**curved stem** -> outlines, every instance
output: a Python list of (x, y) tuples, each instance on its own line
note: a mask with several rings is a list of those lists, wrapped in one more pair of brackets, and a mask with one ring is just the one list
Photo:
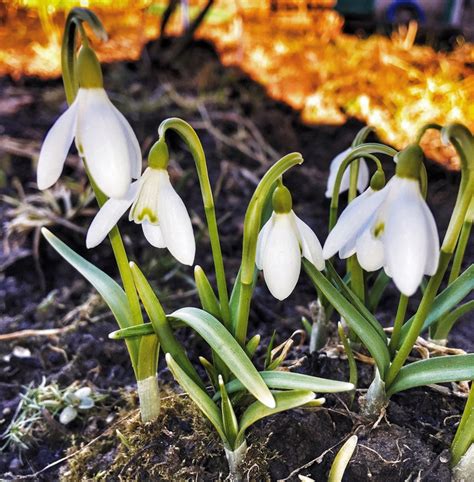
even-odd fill
[(261, 219), (266, 200), (275, 182), (288, 170), (292, 167), (303, 163), (303, 159), (300, 153), (290, 153), (279, 160), (267, 171), (256, 188), (247, 208), (244, 223), (242, 259), (240, 273), (240, 293), (234, 323), (234, 335), (238, 342), (243, 346), (245, 346), (250, 308), (250, 303), (253, 289), (252, 286), (255, 267), (256, 250), (257, 240), (261, 225)]
[(344, 159), (339, 168), (336, 177), (333, 189), (333, 193), (330, 206), (329, 231), (336, 225), (339, 200), (340, 187), (344, 173), (349, 165), (353, 162), (358, 160), (362, 156), (375, 162), (377, 169), (383, 172), (383, 168), (379, 159), (368, 151), (374, 151), (366, 147), (371, 145), (369, 144), (364, 144), (353, 149), (349, 155)]
[(472, 222), (465, 221), (463, 224), (458, 242), (456, 248), (455, 252), (448, 284), (450, 284), (456, 280), (459, 275), (467, 246), (469, 239), (472, 226)]
[(442, 128), (442, 126), (436, 123), (430, 123), (423, 126), (418, 130), (416, 135), (415, 142), (419, 144), (420, 143), (422, 138), (426, 132), (427, 130), (434, 129), (440, 131)]
[(181, 119), (177, 118), (169, 118), (162, 122), (158, 129), (159, 138), (165, 140), (166, 131), (170, 129), (176, 132), (184, 141), (188, 147), (194, 159), (198, 176), (204, 207), (214, 264), (217, 287), (223, 323), (230, 331), (231, 325), (231, 319), (229, 305), (229, 299), (225, 271), (220, 242), (216, 215), (213, 196), (208, 173), (206, 157), (199, 138), (193, 128), (187, 123)]

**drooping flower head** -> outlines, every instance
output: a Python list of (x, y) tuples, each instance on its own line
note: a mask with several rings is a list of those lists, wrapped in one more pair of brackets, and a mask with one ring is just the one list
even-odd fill
[(131, 127), (125, 118), (111, 102), (104, 89), (101, 68), (94, 51), (89, 46), (83, 46), (78, 56), (77, 67), (79, 88), (75, 100), (50, 129), (43, 143), (38, 161), (37, 178), (38, 188), (42, 190), (51, 187), (58, 179), (62, 171), (71, 144), (74, 139), (79, 153), (85, 161), (90, 174), (97, 185), (108, 197), (122, 198), (128, 191), (132, 178), (139, 178), (141, 171), (141, 154), (138, 141)]
[(396, 174), (383, 188), (380, 184), (380, 178), (374, 177), (370, 187), (361, 195), (348, 205), (341, 215), (336, 225), (329, 234), (323, 249), (324, 258), (329, 260), (337, 251), (342, 259), (355, 254), (362, 268), (368, 271), (374, 271), (383, 267), (387, 274), (392, 277), (399, 291), (408, 297), (415, 293), (424, 275), (433, 275), (437, 270), (439, 255), (439, 240), (434, 218), (420, 191), (419, 175), (423, 154), (418, 145), (413, 145), (408, 147), (397, 156)]
[(322, 247), (317, 237), (310, 227), (295, 215), (292, 209), (292, 199), (289, 190), (280, 183), (276, 188), (272, 196), (273, 212), (271, 217), (261, 230), (258, 236), (256, 258), (256, 264), (258, 269), (263, 271), (264, 278), (268, 288), (274, 297), (280, 300), (287, 298), (292, 292), (296, 285), (300, 274), (302, 256), (307, 259), (319, 270), (323, 270), (325, 265), (322, 253)]
[[(346, 157), (348, 157), (351, 152), (352, 148), (348, 148), (337, 155), (330, 163), (330, 168), (325, 195), (328, 198), (332, 198), (337, 175), (340, 167)], [(359, 162), (359, 168), (357, 182), (357, 188), (359, 192), (363, 192), (366, 189), (369, 182), (369, 170), (366, 161), (362, 158)], [(346, 169), (342, 177), (339, 193), (349, 190), (350, 180), (350, 169)]]
[(183, 202), (172, 186), (167, 169), (169, 157), (168, 149), (165, 142), (160, 139), (150, 150), (148, 161), (148, 166), (139, 180), (132, 183), (126, 195), (121, 199), (109, 199), (99, 211), (90, 226), (87, 234), (86, 243), (87, 247), (91, 248), (100, 244), (117, 222), (130, 207), (129, 220), (141, 225), (145, 236), (149, 243), (158, 248), (167, 248), (174, 257), (183, 264), (192, 265), (194, 261), (196, 247), (191, 220)]

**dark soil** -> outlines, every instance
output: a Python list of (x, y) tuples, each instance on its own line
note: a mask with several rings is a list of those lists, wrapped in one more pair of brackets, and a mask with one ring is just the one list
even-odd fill
[[(19, 337), (0, 343), (0, 432), (7, 428), (26, 385), (55, 381), (64, 388), (77, 379), (108, 395), (106, 406), (71, 424), (64, 431), (48, 430), (25, 451), (11, 446), (0, 453), (0, 472), (6, 480), (26, 477), (41, 480), (56, 480), (60, 471), (66, 481), (107, 474), (107, 478), (179, 480), (186, 479), (213, 480), (226, 477), (226, 460), (213, 432), (187, 403), (166, 405), (159, 426), (141, 428), (135, 412), (123, 408), (133, 406), (134, 379), (124, 344), (106, 338), (117, 325), (86, 282), (39, 237), (35, 226), (12, 231), (12, 208), (6, 201), (0, 205), (0, 218), (4, 226), (0, 267), (0, 333), (53, 328), (64, 329), (55, 335)], [(210, 45), (195, 42), (172, 67), (159, 67), (145, 54), (140, 62), (105, 66), (105, 84), (113, 101), (132, 123), (145, 153), (156, 138), (157, 125), (166, 117), (179, 116), (196, 126), (208, 158), (211, 182), (215, 188), (218, 219), (227, 272), (235, 275), (238, 271), (244, 210), (260, 177), (278, 155), (300, 150), (306, 163), (287, 175), (286, 182), (294, 197), (295, 210), (324, 240), (327, 233), (328, 203), (324, 196), (329, 161), (350, 143), (362, 125), (354, 120), (341, 127), (303, 125), (295, 111), (269, 98), (262, 87), (235, 68), (223, 68)], [(349, 409), (345, 397), (328, 396), (326, 408), (297, 410), (266, 419), (250, 431), (249, 479), (298, 479), (298, 474), (324, 480), (339, 445), (352, 433), (359, 435), (359, 446), (347, 470), (347, 480), (405, 480), (419, 476), (424, 480), (450, 481), (447, 453), (464, 401), (447, 389), (445, 394), (426, 387), (394, 396), (386, 415), (376, 427), (357, 417), (357, 405)], [(45, 133), (65, 106), (61, 80), (24, 79), (16, 83), (5, 77), (0, 80), (0, 178), (3, 194), (16, 197), (36, 195), (34, 161)], [(147, 245), (139, 227), (123, 220), (121, 226), (130, 258), (136, 260), (158, 290), (159, 296), (168, 311), (186, 305), (198, 306), (191, 269), (176, 265), (170, 256)], [(259, 281), (252, 307), (250, 334), (261, 333), (266, 342), (275, 328), (280, 343), (301, 327), (300, 318), (316, 295), (303, 275), (297, 290), (285, 303), (276, 302)], [(204, 216), (192, 160), (179, 141), (171, 136), (172, 176), (191, 212), (198, 241), (196, 260), (213, 280)], [(58, 203), (61, 214), (44, 222), (56, 235), (111, 275), (117, 275), (107, 243), (89, 252), (84, 246), (85, 232), (95, 210), (93, 201), (68, 219), (80, 229), (75, 231), (57, 221), (67, 213), (64, 199)], [(442, 236), (446, 229), (460, 176), (429, 162), (429, 200)], [(289, 353), (299, 372), (347, 380), (347, 362), (322, 353), (310, 356), (305, 343)], [(72, 157), (62, 177), (62, 186), (70, 188), (72, 205), (76, 205), (86, 183), (84, 175)], [(458, 323), (451, 335), (448, 345), (472, 352), (474, 341), (471, 316)], [(383, 322), (390, 323), (398, 297), (395, 289), (390, 286), (376, 316)], [(178, 333), (194, 362), (202, 352), (203, 343), (184, 329)], [(167, 383), (170, 400), (176, 400), (176, 387), (160, 360), (160, 380)], [(43, 469), (97, 437), (97, 441), (68, 460)], [(371, 368), (360, 362), (361, 388), (367, 387)], [(115, 428), (132, 441), (129, 449), (118, 441)], [(472, 245), (466, 257), (466, 265), (473, 262)], [(249, 131), (254, 125), (264, 142)], [(261, 366), (264, 354), (263, 349), (256, 361)], [(30, 351), (19, 354), (17, 346)], [(127, 459), (127, 449), (135, 456)], [(394, 168), (386, 161), (387, 170)]]

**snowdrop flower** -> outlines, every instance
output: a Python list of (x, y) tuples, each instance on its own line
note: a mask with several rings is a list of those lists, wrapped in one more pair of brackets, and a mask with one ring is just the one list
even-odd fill
[[(330, 171), (327, 183), (327, 187), (325, 195), (328, 198), (332, 198), (335, 183), (338, 171), (343, 161), (350, 153), (352, 149), (348, 148), (336, 156), (330, 163)], [(357, 184), (357, 188), (359, 192), (363, 192), (367, 188), (369, 181), (369, 170), (366, 161), (362, 158), (359, 162), (359, 168)], [(340, 193), (348, 190), (350, 183), (350, 170), (348, 167), (345, 171), (342, 177), (340, 188)]]
[(421, 194), (419, 183), (419, 174), (423, 156), (422, 152), (418, 145), (411, 145), (398, 154), (396, 174), (382, 189), (380, 183), (380, 173), (376, 173), (372, 179), (371, 186), (361, 195), (351, 202), (341, 215), (335, 227), (329, 234), (323, 249), (324, 258), (329, 260), (337, 251), (342, 259), (355, 254), (362, 268), (369, 272), (383, 267), (387, 274), (393, 278), (395, 284), (401, 293), (407, 296), (413, 295), (420, 284), (424, 274), (432, 275), (437, 271), (439, 255), (439, 240), (436, 226), (433, 216)]
[(79, 54), (77, 67), (79, 87), (75, 100), (59, 118), (49, 131), (42, 146), (38, 162), (37, 175), (38, 188), (42, 190), (49, 188), (57, 181), (62, 171), (71, 144), (74, 138), (79, 154), (86, 160), (88, 170), (100, 189), (109, 197), (119, 198), (124, 196), (129, 188), (132, 178), (139, 178), (141, 170), (141, 154), (138, 141), (131, 127), (125, 118), (114, 106), (109, 99), (103, 87), (102, 75), (98, 59), (91, 48), (83, 46)]
[(168, 157), (168, 150), (165, 143), (158, 141), (152, 148), (149, 155), (149, 165), (139, 180), (132, 183), (126, 195), (120, 199), (110, 199), (102, 206), (89, 227), (86, 240), (86, 247), (92, 248), (100, 244), (126, 211), (130, 208), (129, 220), (142, 225), (143, 232), (149, 243), (158, 248), (167, 248), (174, 257), (183, 264), (192, 265), (195, 257), (195, 241), (190, 217), (183, 202), (170, 183), (169, 175), (167, 171)]
[(292, 199), (289, 190), (281, 184), (275, 189), (272, 200), (274, 212), (269, 220), (260, 231), (257, 242), (256, 261), (257, 268), (263, 271), (264, 278), (269, 290), (274, 297), (280, 300), (287, 298), (292, 292), (298, 280), (301, 268), (301, 257), (307, 258), (318, 270), (323, 270), (325, 265), (322, 253), (322, 247), (317, 237), (310, 227), (295, 215), (292, 209)]

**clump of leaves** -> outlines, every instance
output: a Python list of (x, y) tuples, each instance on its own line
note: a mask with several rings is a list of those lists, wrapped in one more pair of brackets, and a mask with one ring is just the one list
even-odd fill
[(52, 417), (58, 420), (61, 424), (66, 425), (95, 407), (97, 403), (105, 399), (107, 395), (99, 393), (88, 386), (81, 386), (77, 381), (62, 390), (56, 383), (47, 384), (44, 377), (39, 386), (29, 385), (21, 396), (21, 400), (7, 430), (2, 434), (2, 438), (5, 442), (2, 449), (12, 445), (21, 449), (27, 449), (40, 436), (45, 419)]

